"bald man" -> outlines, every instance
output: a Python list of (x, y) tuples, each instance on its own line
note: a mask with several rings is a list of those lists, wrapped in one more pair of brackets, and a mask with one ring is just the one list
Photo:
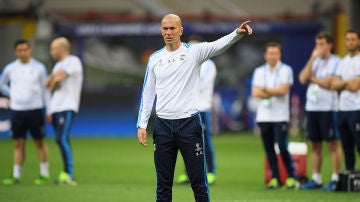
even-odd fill
[(47, 117), (47, 121), (52, 124), (55, 131), (56, 141), (60, 149), (64, 166), (64, 170), (60, 174), (56, 182), (58, 184), (64, 184), (77, 185), (74, 176), (72, 150), (70, 144), (70, 132), (74, 117), (79, 110), (80, 99), (83, 77), (83, 70), (81, 62), (79, 58), (73, 55), (70, 55), (70, 43), (65, 37), (55, 38), (51, 44), (51, 55), (54, 60), (58, 61), (53, 68), (52, 73), (48, 78), (46, 82), (46, 86), (52, 93), (49, 110), (51, 115)]
[(188, 44), (181, 42), (180, 38), (183, 33), (183, 29), (180, 17), (174, 14), (170, 14), (163, 17), (161, 24), (161, 32), (166, 46), (152, 54), (149, 59), (145, 76), (142, 95), (137, 124), (138, 132), (138, 140), (141, 145), (147, 146), (147, 135), (146, 130), (155, 98), (156, 97), (156, 117), (153, 134), (154, 144), (154, 158), (157, 178), (156, 201), (172, 201), (172, 190), (174, 171), (178, 150), (181, 152), (194, 195), (196, 201), (210, 201), (206, 172), (206, 167), (204, 159), (205, 152), (204, 147), (203, 132), (199, 110), (200, 88), (199, 83), (200, 71), (200, 67), (202, 63), (212, 57), (220, 54), (225, 51), (245, 34), (252, 35), (252, 30), (247, 21), (242, 24), (231, 33), (213, 42), (207, 43), (202, 43)]

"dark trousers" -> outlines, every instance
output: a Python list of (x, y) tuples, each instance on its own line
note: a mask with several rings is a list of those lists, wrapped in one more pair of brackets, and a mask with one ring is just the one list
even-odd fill
[(267, 158), (271, 171), (272, 178), (276, 178), (280, 181), (279, 171), (277, 157), (274, 147), (275, 142), (278, 144), (281, 156), (287, 171), (289, 177), (295, 177), (295, 170), (292, 158), (287, 148), (288, 144), (288, 122), (259, 122), (258, 124), (260, 128), (262, 140), (267, 157)]
[(153, 135), (154, 141), (154, 159), (155, 163), (157, 180), (156, 201), (160, 202), (165, 202), (172, 201), (172, 188), (174, 175), (174, 171), (178, 152), (179, 149), (183, 157), (193, 192), (196, 201), (202, 202), (209, 201), (209, 192), (207, 183), (205, 162), (204, 157), (205, 151), (203, 147), (204, 143), (203, 142), (201, 120), (200, 115), (198, 114), (188, 118), (173, 120), (168, 120), (157, 117), (155, 122)]
[(60, 149), (63, 162), (64, 166), (64, 171), (70, 175), (72, 177), (74, 177), (72, 151), (70, 143), (70, 131), (75, 113), (74, 111), (62, 111), (64, 112), (59, 112), (52, 114), (52, 124), (55, 131), (55, 133), (56, 141)]
[(338, 116), (338, 124), (339, 128), (340, 136), (345, 157), (345, 160), (346, 170), (355, 170), (355, 147), (360, 155), (360, 111), (339, 111)]
[(214, 147), (212, 141), (211, 122), (211, 113), (210, 111), (200, 112), (201, 116), (202, 124), (204, 131), (205, 148), (206, 152), (205, 154), (206, 156), (207, 172), (216, 174), (215, 154), (215, 152)]

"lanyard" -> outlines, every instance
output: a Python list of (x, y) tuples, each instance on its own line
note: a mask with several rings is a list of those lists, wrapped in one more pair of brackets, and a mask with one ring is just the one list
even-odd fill
[(274, 70), (275, 72), (275, 78), (273, 80), (272, 85), (268, 86), (267, 85), (268, 81), (267, 78), (268, 80), (267, 73), (272, 74), (271, 70), (270, 69), (266, 63), (265, 67), (264, 80), (265, 84), (264, 87), (276, 87), (276, 83), (279, 77), (281, 68), (282, 68), (282, 63), (276, 65)]

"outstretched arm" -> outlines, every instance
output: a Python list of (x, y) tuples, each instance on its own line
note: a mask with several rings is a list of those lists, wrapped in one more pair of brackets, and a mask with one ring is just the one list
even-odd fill
[(197, 50), (198, 57), (200, 60), (200, 62), (203, 62), (210, 58), (220, 54), (224, 52), (235, 43), (239, 40), (246, 34), (250, 35), (254, 32), (253, 31), (249, 24), (252, 21), (245, 21), (245, 22), (241, 24), (238, 28), (231, 33), (225, 36), (224, 36), (217, 40), (212, 42), (205, 42), (194, 45), (198, 47), (198, 52)]

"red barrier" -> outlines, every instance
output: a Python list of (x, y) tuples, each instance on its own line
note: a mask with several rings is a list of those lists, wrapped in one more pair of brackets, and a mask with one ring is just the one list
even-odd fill
[[(300, 143), (290, 142), (288, 148), (293, 160), (297, 178), (301, 178), (306, 177), (307, 171), (307, 145), (304, 143)], [(287, 172), (284, 164), (282, 160), (281, 156), (278, 151), (277, 145), (275, 145), (275, 149), (277, 154), (278, 165), (280, 178), (281, 183), (284, 184), (287, 178)], [(271, 179), (271, 172), (266, 156), (265, 157), (264, 163), (265, 165), (264, 173), (265, 175), (265, 184), (267, 184)]]

